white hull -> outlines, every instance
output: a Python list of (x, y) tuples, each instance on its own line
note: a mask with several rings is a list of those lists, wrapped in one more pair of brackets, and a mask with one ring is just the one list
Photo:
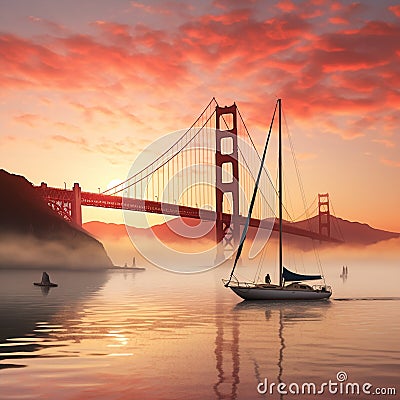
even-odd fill
[(295, 290), (286, 288), (278, 287), (259, 287), (233, 286), (229, 286), (232, 291), (245, 300), (318, 300), (327, 299), (331, 296), (332, 292), (331, 291), (315, 290), (316, 289), (308, 290)]

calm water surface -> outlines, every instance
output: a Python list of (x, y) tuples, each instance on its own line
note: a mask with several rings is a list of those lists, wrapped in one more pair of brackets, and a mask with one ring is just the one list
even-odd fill
[[(222, 268), (192, 276), (173, 274), (149, 267), (144, 272), (110, 271), (105, 273), (52, 271), (50, 278), (61, 285), (46, 293), (31, 283), (40, 279), (41, 271), (0, 271), (0, 399), (189, 399), (330, 398), (335, 399), (400, 398), (400, 293), (398, 287), (399, 274), (394, 266), (379, 273), (374, 268), (352, 269), (346, 282), (339, 278), (339, 267), (328, 268), (327, 275), (335, 290), (333, 300), (319, 303), (245, 303), (222, 286), (220, 279), (228, 273)], [(296, 395), (259, 394), (256, 387), (260, 381), (293, 383), (313, 382), (318, 385), (331, 379), (335, 382), (338, 371), (347, 372), (348, 382), (369, 382), (375, 387), (384, 388), (397, 387), (397, 396)]]

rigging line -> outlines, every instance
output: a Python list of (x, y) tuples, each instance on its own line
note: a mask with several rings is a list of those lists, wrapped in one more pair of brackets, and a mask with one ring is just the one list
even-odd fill
[[(242, 116), (241, 116), (239, 108), (237, 106), (237, 110), (241, 120), (244, 126), (248, 136), (253, 146), (253, 148), (257, 155), (259, 160), (261, 161), (261, 158), (256, 148), (244, 121), (243, 120)], [(253, 172), (249, 166), (243, 153), (239, 146), (238, 145), (238, 149), (243, 158), (244, 161), (250, 174), (254, 181), (256, 180), (255, 175), (254, 177)], [(278, 196), (278, 191), (276, 190), (275, 186), (270, 177), (267, 169), (263, 165), (263, 169), (277, 196)], [(271, 207), (268, 202), (263, 192), (261, 190), (261, 194), (269, 208), (272, 212), (272, 215), (276, 216), (275, 212)], [(288, 210), (287, 210), (285, 206), (283, 206), (283, 207), (289, 216), (290, 215)], [(224, 121), (226, 126), (227, 125), (225, 121)]]
[[(250, 134), (245, 123), (239, 109), (237, 107), (238, 113), (243, 124), (246, 132), (256, 153), (260, 161), (261, 161), (261, 158), (254, 143)], [(272, 186), (277, 196), (279, 195), (277, 190), (268, 173), (265, 166), (263, 167)], [(290, 214), (285, 205), (281, 205), (283, 206), (283, 208), (289, 217), (291, 219)], [(252, 173), (252, 171), (250, 171), (251, 174), (254, 180), (254, 177)]]
[[(301, 178), (299, 171), (297, 160), (295, 154), (293, 143), (291, 137), (290, 131), (288, 126), (285, 112), (283, 112), (284, 122), (285, 122), (286, 130), (289, 141), (291, 151), (296, 171), (297, 178), (299, 183), (304, 208), (306, 208), (306, 204), (305, 193)], [(323, 277), (322, 269), (322, 266), (320, 258), (315, 245), (314, 239), (312, 237), (311, 241), (312, 239), (313, 248), (317, 263), (320, 272)], [(311, 226), (311, 222), (309, 217), (306, 213), (306, 218), (308, 226), (310, 231), (312, 231)], [(325, 283), (325, 279), (323, 276), (324, 280), (324, 284)]]
[(260, 281), (260, 278), (262, 267), (263, 264), (266, 256), (267, 243), (265, 243), (260, 259), (257, 267), (255, 277), (253, 282)]
[(330, 204), (331, 202), (333, 213), (335, 214), (333, 214), (335, 218), (335, 220), (338, 230), (339, 233), (343, 242), (345, 242), (344, 236), (342, 230), (341, 230), (339, 222), (337, 216), (336, 218), (336, 213), (334, 208), (332, 200), (330, 198)]
[(284, 169), (285, 168), (282, 168), (282, 172), (284, 185), (284, 191), (283, 193), (285, 197), (285, 203), (289, 204), (288, 205), (288, 207), (287, 208), (285, 207), (285, 212), (286, 210), (288, 220), (289, 220), (292, 222), (294, 222), (294, 220), (291, 214), (288, 209), (286, 209), (289, 208), (292, 210), (293, 213), (294, 209), (291, 196), (287, 186), (286, 173)]
[[(214, 101), (217, 104), (215, 97), (213, 97), (200, 115), (194, 122), (185, 132), (185, 133), (181, 135), (179, 139), (178, 139), (163, 153), (155, 160), (154, 160), (152, 164), (154, 164), (164, 156), (189, 133), (194, 127), (211, 105)], [(128, 178), (124, 181), (102, 192), (102, 194), (104, 194), (116, 188), (134, 178), (138, 175), (145, 170), (151, 166), (147, 166), (140, 171), (139, 171), (133, 176)]]
[(297, 161), (295, 154), (293, 143), (291, 137), (289, 128), (287, 122), (285, 113), (283, 113), (286, 129), (290, 147), (294, 164), (296, 172), (297, 178), (300, 188), (303, 204), (303, 205), (306, 210), (306, 204), (305, 193), (300, 174)]
[[(239, 108), (237, 106), (237, 110), (242, 122), (249, 137), (253, 145), (253, 147), (260, 161), (261, 161), (261, 159), (256, 149), (249, 133), (241, 115), (240, 112)], [(256, 180), (255, 176), (254, 176), (252, 171), (246, 160), (246, 158), (243, 153), (239, 146), (238, 147), (238, 151), (240, 152), (250, 174), (254, 181)], [(267, 171), (263, 165), (263, 167), (264, 171), (273, 188), (275, 191), (276, 195), (278, 195), (278, 193)], [(276, 218), (276, 215), (274, 209), (273, 211), (267, 200), (263, 192), (261, 190), (261, 194), (272, 213)], [(230, 128), (229, 127), (223, 115), (222, 118), (225, 124), (226, 128)], [(261, 215), (260, 218), (261, 220)]]
[[(238, 113), (243, 124), (246, 132), (256, 153), (258, 157), (259, 161), (261, 161), (261, 158), (255, 145), (249, 132), (241, 114), (239, 108), (237, 108)], [(278, 191), (274, 188), (276, 192), (277, 196), (278, 195)], [(267, 169), (265, 168), (267, 167), (263, 166), (264, 169)], [(271, 184), (273, 183), (270, 180)], [(268, 174), (267, 175), (268, 177)]]
[(308, 212), (308, 215), (312, 215), (318, 208), (319, 207), (315, 204), (317, 200), (317, 196), (315, 196), (314, 199), (307, 209), (301, 214), (295, 218), (294, 218), (293, 222), (297, 221), (305, 215), (306, 215), (306, 217)]
[[(307, 217), (306, 214), (311, 215), (309, 216), (315, 215), (315, 217), (318, 213), (318, 207), (316, 204), (312, 209), (311, 206), (303, 213), (293, 220), (292, 222), (301, 222), (306, 220), (307, 218)], [(303, 219), (303, 218), (305, 215), (306, 217), (305, 219)]]
[[(189, 140), (187, 140), (186, 144), (180, 149), (179, 153), (177, 153), (173, 154), (171, 158), (167, 159), (164, 163), (157, 167), (156, 171), (159, 171), (166, 164), (172, 159), (183, 151), (196, 137), (202, 130), (204, 127), (212, 117), (214, 115), (215, 111), (210, 116), (206, 122), (200, 128), (194, 136)], [(137, 180), (129, 185), (124, 187), (123, 187), (117, 191), (114, 192), (113, 195), (119, 193), (124, 190), (142, 181), (148, 177), (153, 173), (151, 172), (144, 176), (141, 176), (139, 180)], [(135, 176), (133, 176), (115, 187), (115, 188), (126, 182)], [(151, 166), (148, 166), (142, 170), (142, 172), (149, 168)], [(103, 195), (106, 192), (102, 192)]]
[(275, 116), (278, 105), (278, 101), (277, 100), (275, 107), (268, 134), (266, 142), (264, 149), (260, 167), (254, 189), (252, 198), (249, 209), (248, 214), (241, 238), (240, 243), (237, 250), (233, 267), (228, 281), (224, 286), (228, 286), (231, 280), (236, 266), (241, 254), (244, 243), (247, 233), (252, 212), (253, 209), (258, 187), (266, 156), (267, 150)]
[[(250, 174), (254, 181), (256, 180), (247, 162), (246, 161), (244, 156), (239, 147), (238, 149), (241, 154), (248, 169)], [(278, 196), (278, 193), (275, 187), (275, 185), (272, 181), (271, 178), (268, 173), (264, 167), (264, 172), (266, 173), (273, 189), (276, 195)], [(276, 217), (275, 211), (273, 210), (272, 209), (267, 200), (263, 192), (261, 190), (261, 195), (262, 195), (268, 207), (272, 212), (275, 217)], [(285, 205), (283, 203), (283, 208), (286, 212), (291, 219), (290, 214)]]
[[(247, 167), (250, 173), (250, 174), (254, 180), (254, 181), (256, 180), (252, 173), (248, 164), (240, 148), (238, 148), (239, 151), (243, 158), (243, 160)], [(272, 208), (269, 204), (263, 192), (261, 190), (261, 194), (263, 198), (268, 206), (268, 207), (274, 216), (276, 217), (275, 211)]]
[[(239, 107), (236, 107), (239, 117), (242, 122), (246, 132), (250, 140), (260, 162), (261, 162), (261, 158), (247, 128), (247, 127), (240, 112)], [(277, 196), (278, 196), (278, 192), (274, 185), (268, 172), (268, 171), (264, 165), (263, 169)], [(256, 180), (254, 175), (252, 171), (246, 161), (244, 155), (241, 150), (239, 146), (238, 145), (238, 149), (241, 154), (252, 177), (254, 181)], [(264, 194), (261, 190), (261, 194), (265, 201), (275, 217), (276, 217), (275, 211), (273, 211), (266, 198)], [(229, 127), (223, 115), (222, 114), (222, 118), (225, 124), (226, 128), (230, 128)], [(290, 214), (287, 209), (285, 205), (283, 205), (284, 210), (286, 211), (289, 216), (290, 216)], [(216, 102), (218, 106), (218, 102), (216, 101)], [(261, 215), (260, 218), (261, 220)]]

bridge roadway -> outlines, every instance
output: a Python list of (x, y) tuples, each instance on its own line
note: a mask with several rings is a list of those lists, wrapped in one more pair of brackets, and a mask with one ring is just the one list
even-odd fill
[[(80, 196), (81, 206), (87, 206), (116, 209), (123, 209), (132, 211), (161, 214), (172, 216), (177, 216), (212, 221), (216, 220), (216, 212), (212, 210), (200, 209), (181, 205), (145, 200), (128, 198), (124, 198), (120, 196), (107, 195), (98, 193), (85, 192), (81, 191)], [(57, 201), (72, 202), (74, 197), (73, 191), (58, 188), (44, 187), (36, 187), (46, 201)], [(282, 228), (283, 232), (299, 236), (311, 238), (317, 240), (332, 242), (340, 242), (336, 239), (322, 235), (316, 232), (299, 228), (288, 222), (284, 222)], [(251, 218), (249, 225), (253, 227), (270, 228), (271, 222), (267, 220), (260, 220)], [(219, 219), (228, 225), (232, 219), (232, 215), (227, 213), (220, 213)], [(236, 221), (243, 225), (246, 223), (246, 217), (242, 216), (238, 216)], [(279, 231), (279, 223), (276, 219), (273, 226), (273, 230)]]

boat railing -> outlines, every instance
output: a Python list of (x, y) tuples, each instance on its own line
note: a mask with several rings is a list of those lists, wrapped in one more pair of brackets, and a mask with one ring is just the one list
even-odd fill
[[(256, 286), (256, 284), (251, 282), (242, 282), (237, 279), (236, 279), (229, 281), (229, 286), (246, 287), (250, 288)], [(228, 283), (228, 280), (222, 279), (224, 280), (222, 280), (224, 284)]]
[(331, 286), (323, 285), (314, 285), (311, 287), (315, 290), (331, 292), (332, 290), (331, 291)]

